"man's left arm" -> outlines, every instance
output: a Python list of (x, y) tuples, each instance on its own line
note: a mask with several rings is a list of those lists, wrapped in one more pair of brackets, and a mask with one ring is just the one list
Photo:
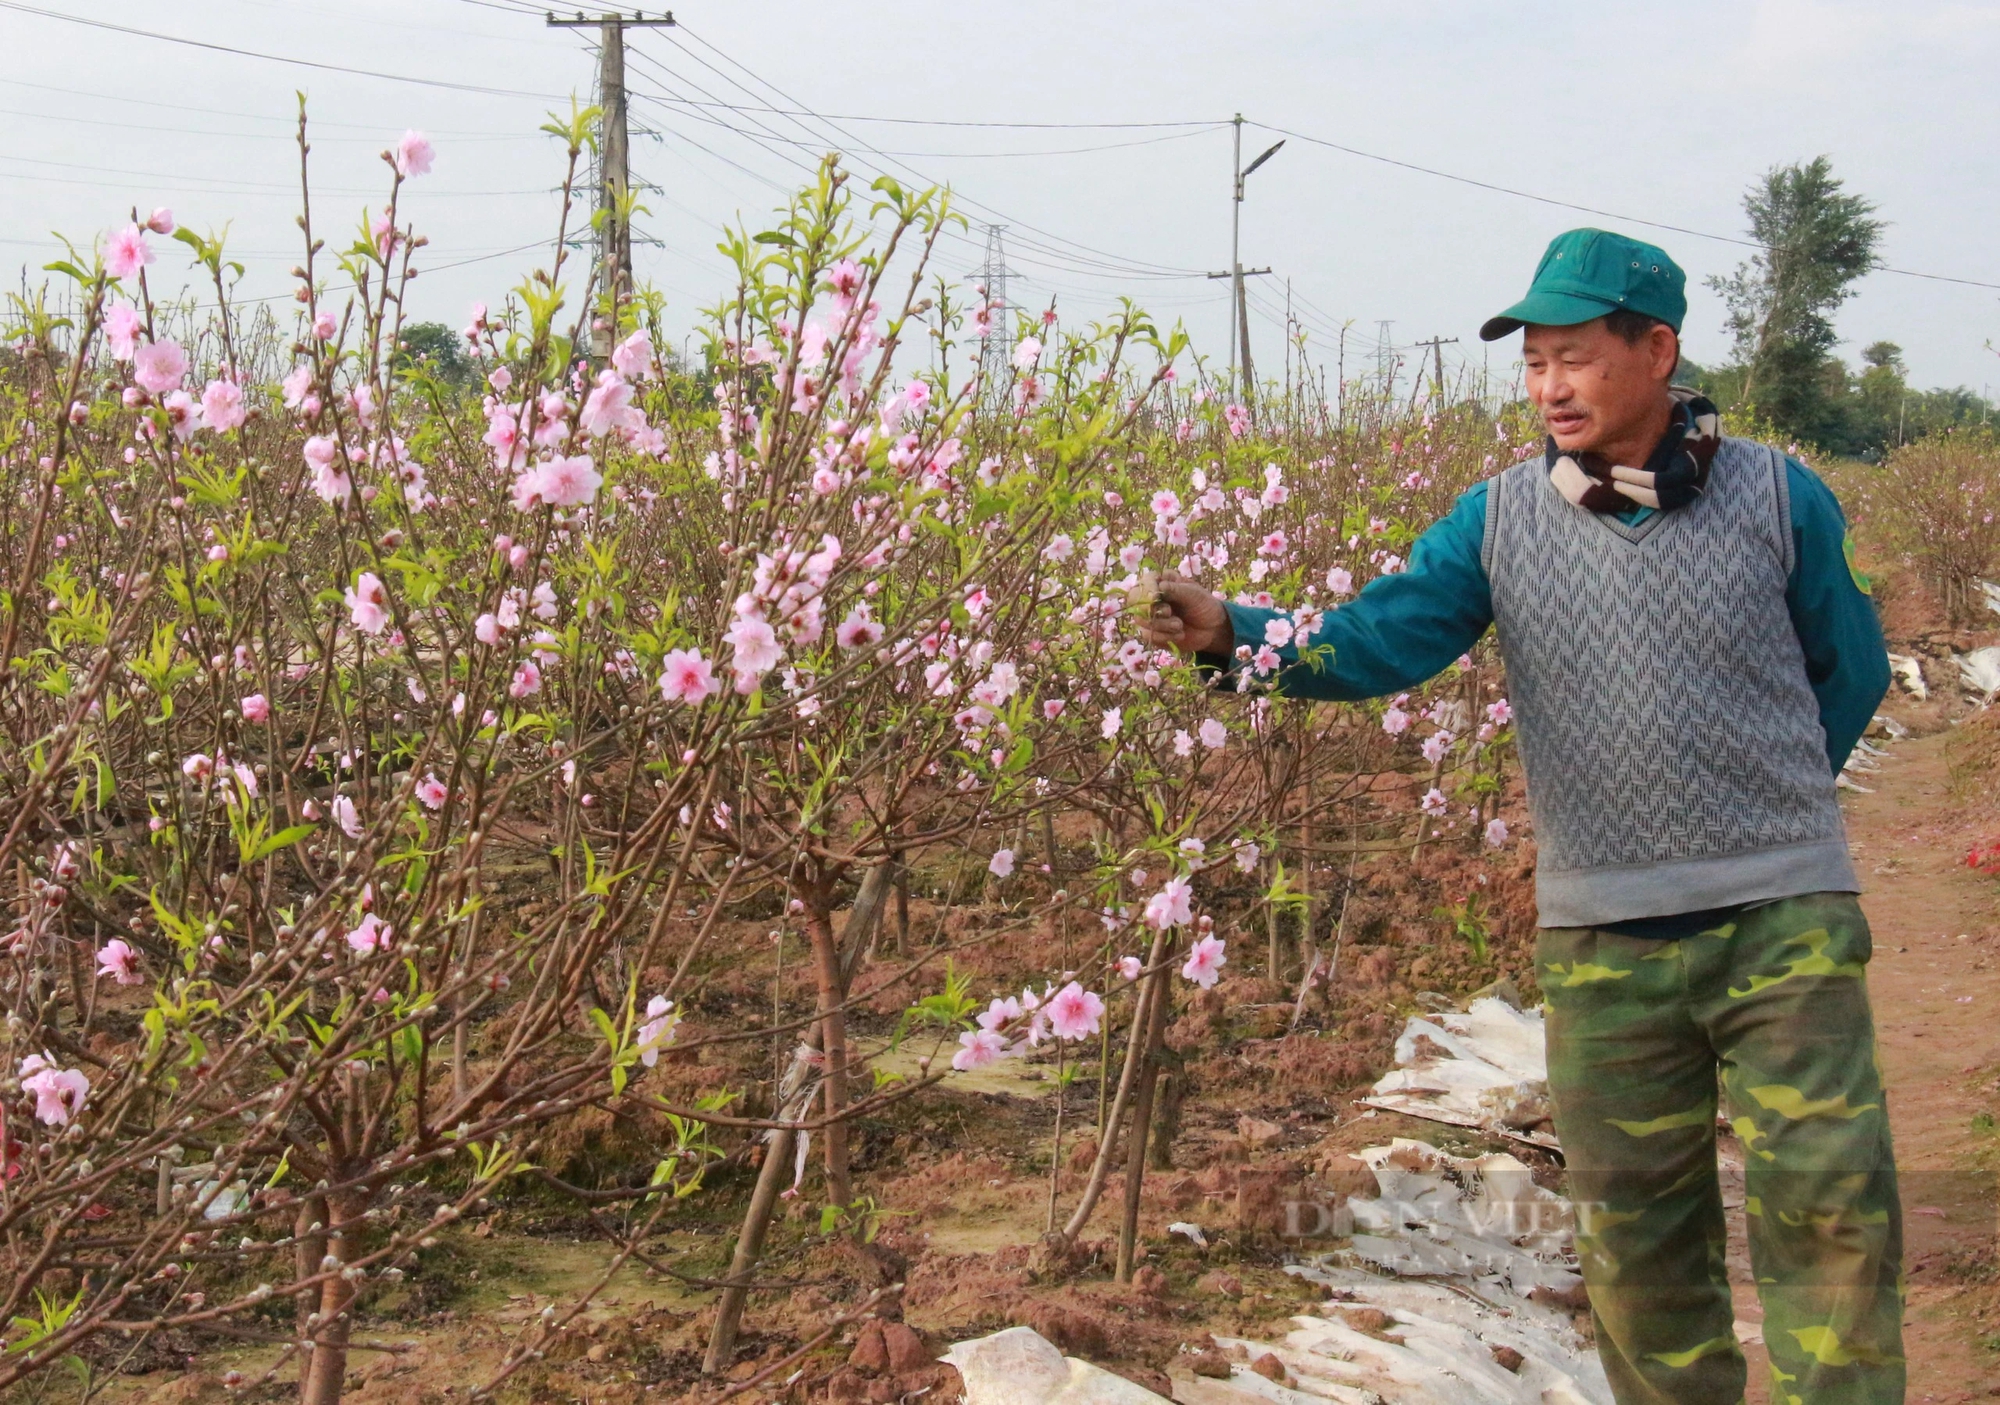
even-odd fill
[(1830, 767), (1836, 775), (1869, 725), (1890, 684), (1891, 674), (1878, 615), (1865, 578), (1853, 561), (1853, 543), (1837, 498), (1817, 475), (1789, 458), (1787, 468), (1795, 562), (1785, 592), (1791, 619), (1803, 649), (1808, 678), (1817, 699)]

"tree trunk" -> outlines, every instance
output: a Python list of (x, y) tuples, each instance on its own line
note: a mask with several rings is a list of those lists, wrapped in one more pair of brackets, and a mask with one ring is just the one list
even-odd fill
[(750, 1289), (740, 1285), (755, 1272), (785, 1177), (794, 1160), (794, 1132), (777, 1129), (767, 1144), (763, 1163), (734, 1251), (728, 1275), (733, 1286), (723, 1288), (702, 1369), (704, 1375), (720, 1375), (733, 1363), (737, 1336)]
[[(343, 1392), (352, 1320), (350, 1306), (355, 1296), (354, 1286), (338, 1274), (327, 1279), (321, 1289), (317, 1324), (311, 1335), (316, 1344), (303, 1376), (301, 1405), (338, 1405)], [(365, 1197), (351, 1191), (329, 1196), (328, 1254), (344, 1265), (359, 1255)]]
[(828, 914), (817, 903), (808, 909), (806, 927), (814, 955), (821, 1048), (825, 1063), (824, 1108), (829, 1121), (822, 1134), (828, 1202), (845, 1207), (851, 1199), (847, 1124), (838, 1120), (847, 1105), (847, 1046), (843, 1005), (845, 992), (840, 949)]
[[(1080, 1201), (1062, 1231), (1064, 1238), (1073, 1244), (1093, 1214), (1105, 1183), (1112, 1160), (1115, 1135), (1145, 1059), (1153, 1000), (1165, 997), (1164, 985), (1157, 980), (1164, 973), (1156, 972), (1141, 985), (1119, 1085), (1107, 1115), (1100, 1123), (1098, 1152)], [(1158, 966), (1165, 960), (1171, 940), (1166, 930), (1155, 934), (1147, 966)]]
[[(326, 1228), (327, 1210), (324, 1196), (310, 1195), (301, 1199), (295, 1222), (295, 1281), (303, 1281), (316, 1275), (327, 1250)], [(311, 1295), (300, 1295), (295, 1304), (298, 1331), (303, 1337), (308, 1331), (307, 1321), (317, 1307)]]
[(895, 909), (895, 943), (893, 954), (900, 957), (909, 951), (909, 874), (904, 853), (898, 852), (892, 856)]
[[(780, 1127), (773, 1130), (735, 1249), (728, 1277), (733, 1285), (743, 1285), (755, 1271), (787, 1171), (795, 1164), (797, 1132)], [(741, 1317), (750, 1289), (745, 1285), (723, 1289), (703, 1366), (703, 1374), (714, 1375), (726, 1370), (733, 1360)], [(780, 1079), (772, 1121), (798, 1120), (809, 1109), (815, 1036), (809, 1035), (795, 1050), (792, 1061)]]
[(1161, 1050), (1162, 1057), (1175, 1064), (1159, 1074), (1155, 1096), (1154, 1129), (1148, 1140), (1148, 1168), (1157, 1171), (1173, 1170), (1172, 1152), (1174, 1142), (1180, 1129), (1181, 1115), (1188, 1082), (1185, 1070), (1178, 1066), (1179, 1060), (1169, 1052)]
[(1155, 971), (1151, 978), (1155, 985), (1144, 1036), (1144, 1050), (1139, 1068), (1132, 1122), (1127, 1134), (1124, 1209), (1117, 1255), (1116, 1282), (1131, 1282), (1135, 1257), (1138, 1219), (1158, 1072), (1158, 1048), (1165, 1029), (1167, 1011), (1172, 1001), (1167, 986), (1168, 972), (1163, 969)]

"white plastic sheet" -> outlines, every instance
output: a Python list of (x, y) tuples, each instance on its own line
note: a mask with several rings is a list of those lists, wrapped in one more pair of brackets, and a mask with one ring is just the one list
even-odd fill
[(964, 1405), (1162, 1405), (1166, 1398), (1081, 1359), (1067, 1357), (1030, 1327), (1016, 1326), (991, 1335), (954, 1344), (941, 1357), (957, 1369), (965, 1386)]
[(1379, 1079), (1363, 1104), (1450, 1125), (1482, 1129), (1553, 1150), (1559, 1143), (1547, 1123), (1547, 1076), (1544, 1029), (1540, 1011), (1520, 1011), (1495, 997), (1474, 1000), (1467, 1011), (1410, 1018), (1395, 1047), (1396, 1067)]
[(1991, 645), (1957, 656), (1955, 661), (1960, 672), (1966, 691), (1982, 695), (1982, 701), (1990, 703), (2000, 691), (2000, 645)]

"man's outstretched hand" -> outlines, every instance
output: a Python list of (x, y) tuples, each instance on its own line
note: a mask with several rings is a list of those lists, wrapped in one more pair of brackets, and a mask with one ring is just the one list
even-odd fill
[(1234, 647), (1233, 629), (1222, 603), (1203, 587), (1169, 575), (1161, 576), (1149, 618), (1139, 627), (1142, 638), (1152, 647), (1170, 647), (1188, 654), (1200, 653), (1229, 655)]

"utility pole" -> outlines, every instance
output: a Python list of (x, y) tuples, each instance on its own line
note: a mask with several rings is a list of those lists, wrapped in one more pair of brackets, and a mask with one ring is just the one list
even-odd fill
[(1285, 352), (1284, 389), (1288, 411), (1291, 401), (1291, 358), (1294, 333), (1292, 306), (1292, 291), (1291, 278), (1285, 280), (1286, 297), (1285, 308)]
[(1246, 178), (1286, 144), (1282, 140), (1268, 148), (1246, 167), (1242, 163), (1241, 137), (1244, 120), (1240, 113), (1233, 117), (1232, 257), (1229, 271), (1208, 274), (1211, 279), (1231, 279), (1234, 327), (1232, 336), (1229, 369), (1232, 384), (1239, 384), (1246, 393), (1254, 384), (1254, 373), (1251, 362), (1244, 278), (1248, 276), (1268, 275), (1272, 269), (1243, 269), (1240, 257), (1240, 219)]
[[(580, 29), (595, 26), (600, 30), (598, 101), (601, 129), (596, 202), (599, 210), (597, 288), (615, 308), (631, 294), (632, 237), (627, 212), (629, 186), (629, 112), (625, 74), (623, 33), (626, 28), (672, 27), (675, 23), (671, 11), (650, 17), (636, 10), (631, 16), (609, 11), (591, 19), (579, 10), (572, 18), (558, 18), (551, 12), (544, 15), (548, 27)], [(616, 326), (615, 310), (612, 317), (593, 317), (591, 355), (599, 364), (608, 358)]]
[(1418, 348), (1429, 347), (1434, 353), (1434, 388), (1438, 407), (1442, 408), (1445, 400), (1444, 373), (1442, 362), (1442, 346), (1448, 344), (1457, 344), (1458, 338), (1435, 338), (1415, 343)]
[(986, 227), (987, 241), (980, 279), (989, 312), (988, 332), (980, 350), (981, 409), (988, 414), (1001, 415), (1007, 413), (1006, 391), (1012, 379), (1012, 315), (1008, 300), (1008, 271), (1003, 242), (1004, 225), (994, 223)]
[(1385, 402), (1393, 397), (1393, 384), (1396, 364), (1391, 336), (1392, 319), (1378, 320), (1377, 369), (1382, 379)]

